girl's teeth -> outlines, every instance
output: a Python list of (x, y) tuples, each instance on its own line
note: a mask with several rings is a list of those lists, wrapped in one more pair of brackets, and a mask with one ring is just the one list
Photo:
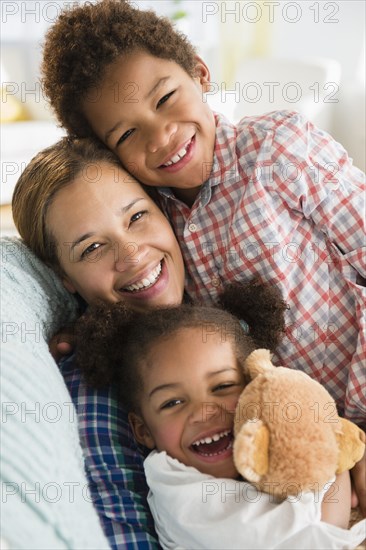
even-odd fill
[(140, 290), (149, 286), (156, 282), (161, 272), (161, 263), (159, 263), (157, 267), (150, 273), (148, 277), (146, 277), (140, 281), (137, 282), (124, 288), (123, 290), (132, 291)]
[(218, 441), (221, 438), (229, 434), (230, 433), (229, 431), (225, 431), (218, 434), (216, 434), (211, 437), (207, 437), (193, 443), (193, 445), (208, 444), (214, 441)]

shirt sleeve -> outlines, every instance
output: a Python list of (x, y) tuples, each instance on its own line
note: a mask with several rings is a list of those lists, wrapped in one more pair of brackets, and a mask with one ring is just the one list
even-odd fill
[(208, 548), (238, 550), (258, 548), (287, 549), (352, 549), (364, 539), (366, 520), (356, 524), (352, 530), (346, 530), (335, 527), (321, 521), (321, 503), (328, 486), (317, 493), (304, 493), (281, 502), (276, 502), (273, 496), (259, 491), (249, 483), (237, 480), (216, 478), (202, 474), (194, 468), (187, 467), (163, 453), (153, 452), (145, 461), (146, 474), (150, 488), (149, 501), (155, 518), (157, 531), (164, 549), (204, 549)]
[(315, 126), (298, 113), (289, 113), (285, 116), (279, 116), (278, 126), (271, 132), (272, 138), (270, 160), (272, 164), (273, 189), (291, 209), (296, 210), (309, 219), (325, 234), (338, 252), (363, 278), (363, 287), (366, 283), (366, 189), (364, 173), (355, 166), (343, 147), (328, 134)]
[(315, 126), (297, 113), (289, 113), (274, 133), (271, 150), (273, 163), (278, 162), (278, 169), (273, 172), (278, 175), (273, 178), (276, 191), (289, 208), (299, 212), (305, 217), (312, 220), (315, 226), (325, 234), (328, 244), (329, 261), (337, 263), (346, 284), (355, 302), (355, 312), (358, 329), (358, 337), (356, 349), (349, 367), (349, 379), (345, 401), (345, 409), (347, 416), (365, 429), (366, 354), (366, 195), (365, 174), (355, 166), (343, 147), (328, 134)]
[(158, 550), (160, 547), (155, 533), (153, 520), (147, 502), (147, 487), (143, 467), (144, 451), (137, 446), (129, 426), (126, 412), (118, 406), (112, 390), (94, 390), (85, 386), (79, 371), (73, 364), (73, 355), (61, 363), (60, 368), (76, 408), (80, 439), (83, 450), (86, 471), (89, 483), (89, 496), (96, 508), (106, 535), (113, 550)]
[(355, 304), (355, 324), (357, 328), (357, 341), (351, 362), (347, 367), (349, 373), (344, 405), (345, 415), (365, 429), (366, 404), (365, 399), (366, 383), (366, 189), (364, 173), (356, 167), (344, 148), (327, 133), (318, 128), (298, 113), (283, 111), (274, 113), (269, 119), (257, 119), (247, 128), (255, 143), (259, 144), (256, 162), (266, 174), (265, 185), (269, 200), (279, 201), (287, 211), (292, 211), (291, 220), (296, 224), (296, 215), (310, 220), (325, 237), (326, 250), (318, 250), (325, 262), (336, 264), (338, 272)]

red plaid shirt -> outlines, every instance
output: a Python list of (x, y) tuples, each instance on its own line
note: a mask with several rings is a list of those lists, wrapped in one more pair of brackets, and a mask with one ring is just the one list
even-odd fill
[[(296, 112), (274, 112), (261, 116), (243, 118), (236, 127), (220, 115), (215, 115), (217, 128), (213, 167), (209, 178), (202, 187), (192, 208), (177, 199), (168, 187), (160, 189), (164, 209), (171, 221), (180, 242), (186, 266), (186, 289), (191, 298), (204, 302), (214, 301), (224, 282), (249, 280), (256, 276), (279, 286), (289, 306), (287, 314), (287, 333), (274, 358), (276, 363), (303, 370), (323, 384), (335, 399), (340, 413), (362, 425), (366, 425), (366, 339), (365, 184), (363, 172), (353, 166), (344, 149), (327, 134), (316, 128)], [(331, 409), (327, 413), (331, 422)]]

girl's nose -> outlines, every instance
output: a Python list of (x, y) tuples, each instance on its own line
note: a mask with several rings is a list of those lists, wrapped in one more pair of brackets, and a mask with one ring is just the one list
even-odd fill
[(154, 124), (150, 131), (148, 135), (147, 142), (147, 148), (149, 152), (154, 153), (168, 145), (173, 137), (176, 133), (177, 129), (177, 125), (174, 123), (162, 124), (157, 120)]
[(209, 422), (218, 418), (222, 414), (224, 414), (224, 412), (220, 406), (220, 405), (214, 402), (206, 401), (200, 401), (192, 405), (192, 410), (190, 415), (190, 419), (192, 423), (200, 422), (203, 423)]

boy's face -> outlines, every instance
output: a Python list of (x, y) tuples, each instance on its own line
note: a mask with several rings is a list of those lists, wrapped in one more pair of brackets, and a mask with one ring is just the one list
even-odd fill
[(203, 92), (208, 89), (210, 75), (207, 66), (197, 57), (196, 74), (193, 78), (175, 62), (155, 57), (143, 51), (136, 51), (124, 57), (109, 67), (101, 87), (90, 91), (82, 106), (88, 120), (97, 135), (119, 158), (126, 169), (144, 184), (154, 186), (166, 186), (186, 190), (197, 190), (208, 179), (212, 167), (215, 137), (215, 122), (213, 114), (204, 98)]
[(181, 303), (184, 286), (184, 266), (179, 246), (168, 221), (153, 201), (146, 194), (139, 183), (122, 169), (104, 162), (88, 165), (72, 182), (57, 193), (48, 209), (46, 220), (48, 230), (56, 241), (59, 262), (63, 272), (63, 283), (70, 292), (78, 292), (88, 304), (100, 300), (107, 302), (124, 302), (136, 311), (152, 307), (167, 306)]
[(219, 334), (205, 336), (205, 326), (201, 327), (182, 329), (168, 339), (153, 346), (141, 367), (142, 371), (143, 388), (140, 400), (141, 406), (141, 417), (131, 413), (130, 418), (136, 438), (139, 442), (151, 448), (155, 447), (186, 465), (194, 467), (200, 471), (218, 477), (236, 478), (238, 474), (233, 462), (232, 450), (234, 409), (244, 385), (243, 374), (234, 354), (232, 342)]

